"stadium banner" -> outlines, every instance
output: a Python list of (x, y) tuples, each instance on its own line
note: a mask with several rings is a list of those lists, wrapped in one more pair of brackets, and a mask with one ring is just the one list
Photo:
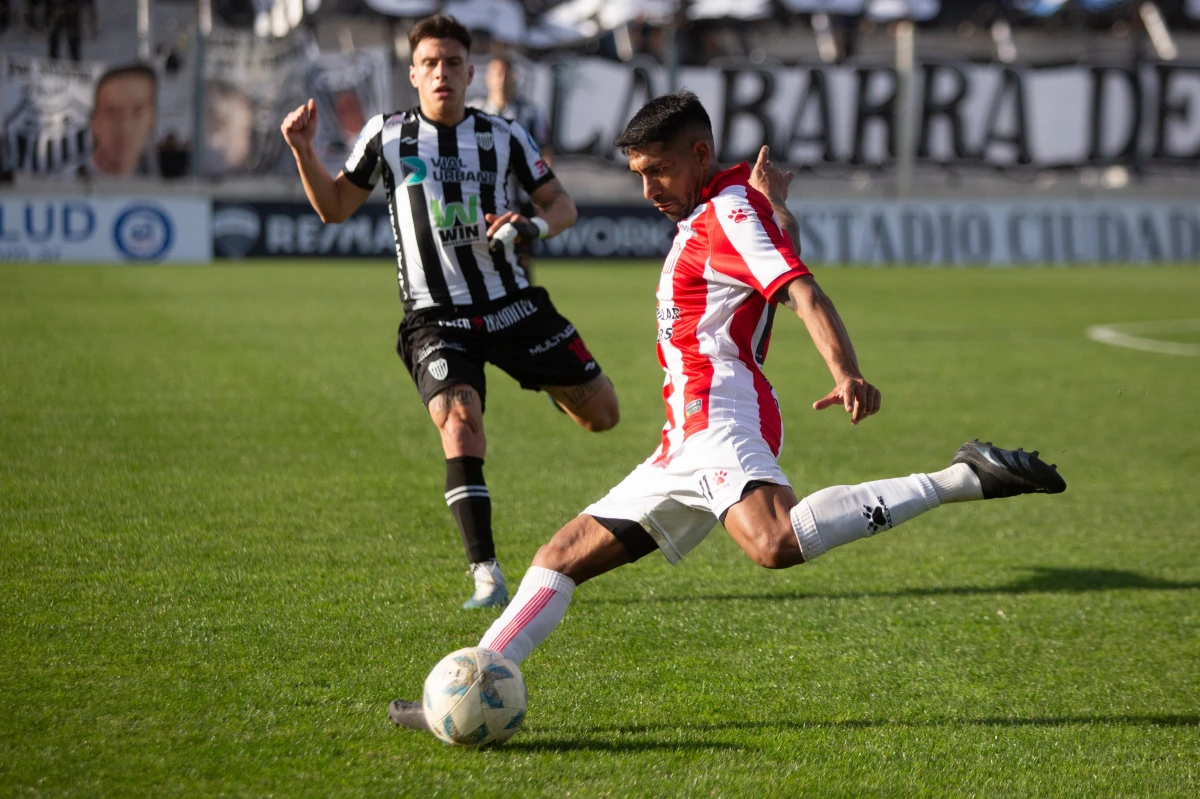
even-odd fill
[(95, 84), (105, 71), (103, 64), (57, 61), (13, 55), (0, 55), (0, 171), (40, 177), (72, 176), (89, 165), (92, 146), (92, 124)]
[[(800, 226), (804, 259), (814, 265), (989, 266), (1200, 262), (1200, 205), (1189, 202), (1116, 202), (814, 201), (799, 200), (788, 204)], [(213, 252), (217, 258), (269, 257), (292, 258), (395, 258), (394, 237), (386, 203), (367, 203), (345, 223), (324, 225), (306, 202), (217, 202), (213, 212)], [(557, 236), (534, 243), (536, 257), (574, 260), (661, 259), (669, 251), (677, 226), (649, 205), (580, 205), (577, 224)]]
[[(76, 63), (0, 53), (0, 172), (41, 179), (62, 180), (139, 176), (179, 176), (186, 168), (195, 111), (193, 74), (188, 70), (169, 71), (136, 64)], [(325, 166), (336, 175), (368, 119), (388, 107), (391, 94), (388, 50), (368, 47), (351, 53), (320, 54), (307, 34), (299, 32), (277, 39), (258, 39), (249, 31), (217, 30), (206, 46), (204, 109), (204, 172), (211, 177), (277, 174), (295, 176), (295, 167), (278, 128), (286, 113), (311, 97), (317, 102), (320, 124), (315, 146)]]
[(965, 202), (961, 201), (795, 201), (788, 204), (799, 224), (804, 261), (817, 265), (985, 266), (1192, 263), (1200, 261), (1200, 205), (1194, 202), (1008, 201)]
[(235, 260), (246, 257), (324, 258), (396, 258), (396, 250), (394, 235), (386, 203), (367, 202), (343, 223), (324, 224), (306, 201), (242, 202), (216, 200), (213, 204), (212, 245), (215, 257)]
[(206, 264), (212, 261), (211, 204), (207, 198), (141, 197), (19, 196), (0, 194), (0, 263), (83, 263), (148, 264), (173, 263)]
[[(920, 164), (1032, 170), (1077, 168), (1118, 163), (1162, 167), (1200, 166), (1200, 63), (1146, 62), (1139, 66), (1117, 61), (1063, 66), (1026, 67), (929, 60), (917, 65), (912, 95), (916, 157)], [(897, 140), (898, 84), (892, 65), (822, 66), (729, 68), (705, 67), (679, 69), (678, 85), (696, 92), (712, 117), (720, 161), (727, 163), (751, 158), (765, 142), (777, 160), (818, 170), (859, 169), (891, 164)], [(595, 58), (529, 66), (528, 86), (532, 97), (551, 109), (554, 153), (617, 160), (622, 156), (611, 145), (636, 110), (649, 99), (668, 90), (668, 73), (656, 64), (618, 63)]]
[(352, 53), (320, 53), (310, 35), (299, 29), (276, 40), (256, 37), (252, 31), (219, 30), (207, 41), (205, 67), (205, 173), (214, 176), (295, 174), (295, 167), (278, 126), (287, 113), (311, 97), (317, 102), (320, 125), (314, 145), (325, 166), (335, 174), (339, 171), (368, 118), (383, 111), (390, 102), (390, 68), (387, 50), (367, 47)]
[[(395, 241), (387, 204), (368, 202), (344, 223), (324, 224), (306, 201), (276, 202), (218, 201), (213, 208), (213, 252), (217, 258), (239, 259), (247, 257), (324, 258), (396, 258)], [(558, 236), (535, 243), (535, 254), (544, 257), (598, 259), (623, 258), (659, 258), (669, 250), (676, 229), (674, 224), (649, 206), (631, 205), (581, 205), (576, 225)]]

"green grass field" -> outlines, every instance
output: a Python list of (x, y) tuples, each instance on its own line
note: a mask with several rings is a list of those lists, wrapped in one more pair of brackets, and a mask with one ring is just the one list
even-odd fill
[[(1090, 324), (1200, 318), (1200, 269), (992, 270), (825, 270), (818, 275), (846, 318), (867, 376), (884, 391), (884, 412), (855, 429), (841, 412), (809, 409), (831, 383), (797, 319), (779, 318), (767, 371), (780, 395), (788, 436), (782, 463), (801, 495), (827, 485), (942, 468), (961, 441), (977, 436), (1043, 450), (1069, 481), (1066, 495), (948, 507), (789, 572), (756, 568), (720, 530), (677, 568), (655, 555), (581, 587), (561, 628), (524, 665), (531, 705), (525, 730), (497, 750), (460, 751), (386, 722), (385, 704), (396, 695), (416, 696), (428, 668), (448, 650), (475, 643), (494, 615), (458, 609), (468, 589), (460, 543), (444, 503), (439, 440), (392, 348), (400, 314), (392, 267), (243, 265), (202, 268), (0, 267), (0, 794), (8, 796), (1062, 796), (1200, 796), (1200, 359), (1114, 348), (1084, 338)], [(490, 372), (488, 472), (502, 562), (514, 583), (547, 536), (651, 452), (662, 422), (661, 377), (654, 354), (653, 267), (544, 265), (538, 274), (619, 387), (624, 421), (612, 433), (589, 435), (499, 372)]]

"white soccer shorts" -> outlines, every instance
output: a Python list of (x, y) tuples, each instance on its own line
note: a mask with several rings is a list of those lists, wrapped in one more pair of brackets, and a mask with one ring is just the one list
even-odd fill
[(654, 455), (641, 464), (603, 498), (582, 511), (594, 517), (623, 519), (639, 522), (655, 540), (668, 561), (675, 564), (704, 540), (727, 510), (740, 500), (746, 484), (752, 481), (761, 481), (790, 486), (768, 445), (759, 435), (731, 426), (705, 429), (689, 437), (665, 465), (654, 465)]

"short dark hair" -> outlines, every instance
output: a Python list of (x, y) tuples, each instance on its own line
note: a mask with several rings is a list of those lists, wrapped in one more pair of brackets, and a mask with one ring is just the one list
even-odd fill
[(103, 73), (96, 83), (94, 91), (94, 102), (99, 98), (102, 88), (106, 82), (118, 78), (128, 76), (137, 76), (144, 77), (150, 80), (152, 85), (157, 87), (157, 75), (153, 68), (146, 64), (140, 62), (112, 68)]
[(458, 21), (455, 17), (441, 14), (435, 14), (419, 21), (411, 28), (408, 34), (408, 40), (410, 47), (410, 52), (415, 52), (420, 42), (426, 39), (454, 39), (461, 43), (469, 53), (472, 43), (472, 38), (467, 28)]
[(684, 133), (691, 132), (712, 138), (712, 127), (710, 117), (695, 94), (685, 89), (676, 93), (659, 96), (646, 103), (634, 116), (614, 144), (626, 155), (632, 150), (637, 150), (656, 143), (669, 144)]

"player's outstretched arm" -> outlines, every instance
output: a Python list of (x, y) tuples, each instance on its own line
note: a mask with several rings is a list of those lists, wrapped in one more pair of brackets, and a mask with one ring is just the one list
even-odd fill
[(318, 125), (317, 109), (314, 100), (310, 100), (287, 115), (281, 126), (282, 134), (293, 152), (305, 191), (310, 203), (325, 223), (343, 222), (370, 196), (370, 190), (354, 185), (341, 172), (335, 180), (328, 172), (318, 157), (313, 144)]
[(789, 236), (797, 257), (801, 255), (801, 246), (798, 223), (794, 216), (786, 206), (789, 186), (794, 176), (792, 172), (784, 172), (770, 158), (769, 147), (764, 145), (752, 170), (749, 182), (751, 186), (765, 195), (770, 203), (780, 228)]
[(795, 312), (802, 319), (818, 351), (824, 359), (836, 383), (835, 388), (812, 406), (817, 410), (841, 404), (850, 415), (853, 425), (879, 411), (881, 404), (880, 391), (862, 377), (849, 335), (830, 298), (824, 293), (810, 274), (790, 281), (777, 297), (780, 302)]

